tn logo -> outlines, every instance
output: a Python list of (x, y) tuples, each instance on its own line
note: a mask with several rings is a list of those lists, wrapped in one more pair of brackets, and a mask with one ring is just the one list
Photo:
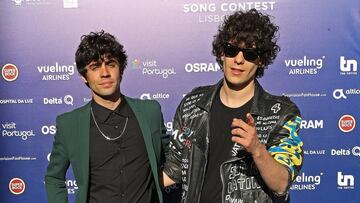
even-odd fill
[(340, 58), (340, 70), (344, 72), (357, 71), (357, 61), (353, 59), (351, 60), (345, 60), (345, 58), (346, 57), (342, 56)]
[(349, 186), (354, 186), (354, 177), (351, 175), (342, 175), (342, 172), (337, 172), (337, 180), (338, 186), (344, 187)]
[(280, 103), (276, 103), (275, 105), (271, 107), (271, 110), (275, 113), (276, 113), (281, 110)]

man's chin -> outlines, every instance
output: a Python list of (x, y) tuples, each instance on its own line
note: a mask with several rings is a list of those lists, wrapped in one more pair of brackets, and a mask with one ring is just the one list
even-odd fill
[(119, 99), (120, 97), (120, 92), (116, 92), (111, 91), (107, 92), (94, 92), (96, 95), (104, 99), (105, 100), (115, 101)]
[(226, 78), (224, 78), (224, 82), (226, 83), (229, 88), (235, 90), (241, 89), (246, 85), (241, 81), (233, 81), (229, 80)]
[(239, 80), (233, 81), (235, 80), (229, 80), (228, 78), (224, 77), (224, 81), (230, 89), (237, 90), (243, 89), (244, 88), (252, 82), (253, 80), (251, 79), (243, 81), (244, 80)]

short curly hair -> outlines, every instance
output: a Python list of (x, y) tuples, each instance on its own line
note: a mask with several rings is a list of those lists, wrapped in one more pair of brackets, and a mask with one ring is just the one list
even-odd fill
[(121, 77), (126, 67), (127, 63), (127, 56), (125, 50), (123, 49), (123, 45), (120, 44), (112, 34), (106, 33), (103, 29), (99, 32), (92, 32), (87, 35), (83, 35), (81, 38), (81, 42), (75, 54), (75, 59), (78, 72), (84, 77), (86, 78), (86, 71), (85, 66), (94, 61), (96, 61), (100, 59), (103, 60), (106, 58), (115, 58), (119, 63), (120, 70)]
[(277, 45), (278, 33), (279, 27), (270, 21), (271, 16), (261, 13), (255, 9), (252, 9), (246, 12), (238, 11), (231, 15), (226, 17), (223, 23), (219, 27), (217, 35), (214, 36), (214, 40), (212, 44), (213, 48), (212, 52), (221, 68), (223, 68), (223, 63), (221, 59), (223, 55), (223, 45), (228, 42), (233, 41), (238, 44), (244, 43), (246, 47), (253, 47), (254, 44), (259, 51), (260, 61), (260, 66), (255, 74), (256, 78), (261, 78), (264, 74), (264, 70), (268, 65), (272, 64), (277, 55), (281, 48)]

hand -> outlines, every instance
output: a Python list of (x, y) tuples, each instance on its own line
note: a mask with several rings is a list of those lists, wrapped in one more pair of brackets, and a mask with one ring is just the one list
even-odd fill
[(257, 155), (260, 151), (264, 146), (265, 145), (261, 144), (258, 138), (255, 126), (255, 121), (253, 117), (252, 117), (250, 113), (249, 112), (246, 116), (247, 118), (247, 122), (242, 121), (244, 120), (234, 118), (231, 126), (234, 128), (231, 132), (232, 136), (232, 141), (237, 143), (243, 146), (246, 151), (253, 155)]

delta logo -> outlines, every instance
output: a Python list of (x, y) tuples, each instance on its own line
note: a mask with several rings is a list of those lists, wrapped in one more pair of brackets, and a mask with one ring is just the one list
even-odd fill
[(23, 193), (25, 190), (25, 182), (20, 178), (14, 178), (10, 180), (9, 185), (9, 189), (11, 193), (15, 195), (19, 195)]
[(15, 81), (18, 77), (19, 73), (18, 68), (17, 69), (16, 65), (8, 63), (9, 64), (5, 64), (2, 68), (2, 71), (1, 71), (3, 79), (9, 82)]
[(353, 131), (356, 125), (356, 121), (354, 117), (350, 115), (344, 115), (339, 119), (338, 124), (338, 126), (341, 131), (345, 133), (347, 133)]

